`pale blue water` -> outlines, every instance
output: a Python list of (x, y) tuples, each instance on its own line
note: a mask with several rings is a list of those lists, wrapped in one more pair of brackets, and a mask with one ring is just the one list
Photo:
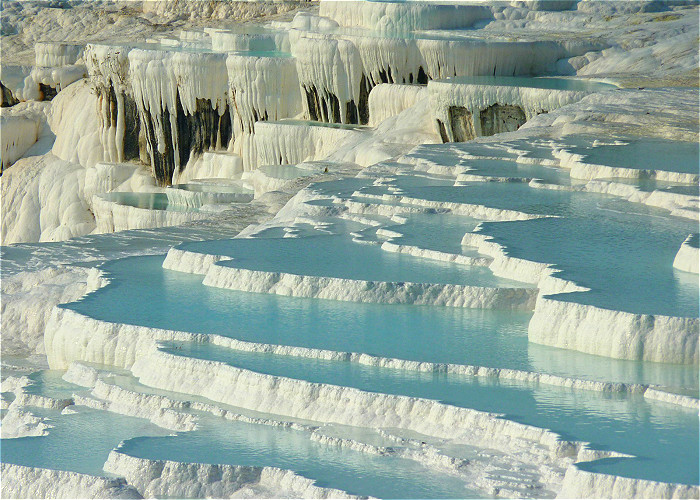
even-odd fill
[(101, 476), (109, 475), (101, 469), (110, 452), (124, 440), (140, 436), (161, 436), (169, 433), (146, 420), (83, 407), (73, 407), (77, 414), (61, 415), (60, 411), (33, 407), (29, 409), (33, 414), (50, 419), (50, 424), (54, 426), (47, 436), (0, 440), (0, 460), (4, 463), (76, 472)]
[(481, 221), (472, 218), (447, 214), (410, 214), (406, 223), (398, 225), (387, 224), (389, 229), (400, 233), (404, 236), (397, 238), (392, 238), (392, 242), (399, 244), (410, 245), (428, 249), (474, 257), (483, 257), (474, 247), (462, 247), (461, 242), (465, 233), (473, 231)]
[(698, 317), (698, 276), (673, 270), (672, 263), (681, 243), (692, 229), (693, 225), (666, 219), (650, 217), (643, 221), (636, 217), (610, 210), (604, 221), (591, 217), (543, 219), (511, 223), (486, 223), (482, 226), (484, 233), (495, 237), (495, 241), (504, 244), (514, 255), (539, 262), (550, 262), (563, 271), (557, 275), (592, 289), (588, 292), (557, 295), (559, 299), (636, 313), (643, 313)]
[(138, 438), (127, 441), (119, 448), (123, 453), (142, 458), (171, 460), (204, 463), (223, 463), (239, 465), (270, 466), (293, 470), (301, 475), (315, 480), (317, 486), (339, 488), (354, 494), (375, 496), (381, 498), (483, 498), (483, 493), (468, 489), (465, 482), (454, 476), (429, 469), (416, 462), (395, 457), (367, 454), (310, 441), (307, 433), (284, 428), (235, 422), (223, 424), (220, 419), (203, 415), (200, 419), (200, 428), (193, 432), (180, 433), (176, 436)]
[(696, 174), (700, 173), (700, 147), (697, 142), (688, 142), (649, 138), (631, 139), (624, 139), (625, 145), (593, 145), (594, 138), (576, 138), (575, 143), (565, 148), (571, 152), (584, 155), (584, 162), (588, 163), (641, 170), (657, 170)]
[[(630, 312), (698, 317), (698, 294), (697, 279), (673, 269), (672, 262), (681, 244), (689, 234), (697, 231), (697, 222), (666, 216), (667, 212), (605, 195), (589, 193), (536, 189), (520, 183), (490, 183), (476, 182), (456, 187), (447, 185), (414, 186), (397, 177), (396, 184), (407, 196), (432, 200), (479, 204), (500, 209), (513, 209), (533, 214), (563, 216), (538, 220), (484, 224), (483, 234), (494, 236), (497, 242), (504, 244), (510, 255), (540, 262), (553, 263), (563, 270), (562, 276), (594, 290), (569, 296), (569, 300)], [(361, 193), (378, 194), (389, 191), (383, 185), (360, 188)]]
[(504, 177), (538, 179), (551, 183), (565, 185), (569, 185), (570, 181), (568, 173), (562, 169), (531, 164), (519, 163), (512, 161), (504, 160), (470, 159), (466, 159), (459, 162), (470, 169), (466, 174), (478, 175), (486, 177)]

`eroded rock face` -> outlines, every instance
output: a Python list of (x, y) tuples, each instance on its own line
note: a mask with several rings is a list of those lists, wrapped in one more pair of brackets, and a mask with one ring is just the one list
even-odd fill
[(441, 120), (437, 119), (436, 122), (438, 132), (443, 143), (451, 142), (450, 141), (448, 134), (447, 136), (447, 131), (445, 125)]
[(366, 77), (363, 74), (360, 85), (360, 90), (359, 101), (357, 104), (353, 98), (346, 102), (341, 102), (336, 95), (325, 90), (318, 90), (315, 85), (304, 85), (303, 88), (309, 113), (310, 119), (314, 121), (320, 121), (330, 123), (367, 124), (369, 120), (369, 112), (368, 101), (369, 91)]
[(526, 121), (526, 117), (525, 113), (521, 107), (514, 105), (508, 105), (494, 104), (485, 109), (480, 111), (481, 136), (490, 136), (498, 133), (511, 132), (519, 129)]
[(139, 117), (135, 102), (132, 96), (127, 93), (122, 93), (118, 96), (113, 86), (107, 87), (98, 87), (97, 92), (102, 104), (102, 109), (104, 122), (103, 126), (114, 130), (123, 129), (120, 134), (123, 147), (123, 152), (121, 161), (128, 161), (140, 158), (139, 136), (140, 132), (140, 124)]
[(39, 82), (39, 101), (50, 101), (56, 96), (58, 92), (56, 87), (48, 85)]
[(14, 105), (18, 103), (20, 100), (16, 99), (11, 90), (4, 85), (0, 81), (0, 107), (9, 107)]
[[(207, 149), (225, 146), (230, 140), (232, 136), (231, 120), (228, 105), (223, 116), (213, 107), (209, 99), (197, 99), (195, 114), (189, 114), (185, 113), (178, 96), (174, 123), (168, 109), (163, 109), (160, 116), (155, 116), (146, 108), (139, 110), (140, 120), (148, 146), (148, 150), (154, 175), (158, 183), (163, 186), (170, 185), (173, 174), (178, 168), (181, 173), (187, 164), (192, 154), (199, 154)], [(157, 133), (158, 123), (162, 124), (163, 137), (160, 142)]]
[(451, 106), (448, 111), (449, 115), (450, 124), (452, 131), (454, 142), (463, 142), (471, 140), (477, 136), (474, 128), (473, 117), (472, 113), (464, 107), (456, 106)]

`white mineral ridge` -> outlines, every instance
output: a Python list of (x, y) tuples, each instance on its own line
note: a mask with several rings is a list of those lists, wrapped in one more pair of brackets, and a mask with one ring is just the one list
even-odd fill
[(19, 409), (16, 405), (12, 404), (2, 419), (0, 426), (0, 434), (3, 439), (9, 439), (33, 436), (44, 436), (48, 434), (49, 430), (52, 426), (47, 424), (43, 419), (34, 415), (28, 411)]
[[(208, 32), (208, 34), (211, 40), (212, 50), (219, 52), (254, 51), (274, 50), (282, 52), (289, 52), (290, 48), (288, 34), (283, 30), (273, 30), (266, 32), (251, 33), (214, 29)], [(179, 37), (183, 39), (183, 33)]]
[[(165, 397), (134, 392), (113, 384), (109, 384), (100, 379), (96, 379), (91, 392), (92, 397), (74, 395), (74, 404), (149, 420), (154, 424), (166, 429), (178, 432), (191, 431), (197, 429), (197, 417), (179, 410), (186, 408), (188, 404), (171, 400)], [(83, 373), (80, 381), (83, 386), (88, 380), (87, 373)], [(75, 371), (70, 378), (76, 378)], [(72, 362), (71, 367), (77, 364)]]
[(162, 265), (164, 269), (174, 270), (187, 273), (205, 275), (211, 266), (221, 260), (226, 260), (230, 259), (229, 257), (211, 254), (206, 254), (187, 251), (174, 247), (169, 250)]
[(644, 191), (632, 184), (628, 184), (604, 180), (595, 179), (586, 183), (584, 190), (594, 192), (603, 193), (624, 198), (631, 202), (640, 203), (668, 210), (672, 216), (676, 216), (691, 219), (696, 221), (700, 220), (700, 213), (699, 198), (696, 196), (671, 192), (662, 190)]
[(596, 46), (586, 41), (561, 42), (542, 40), (522, 40), (513, 42), (500, 39), (491, 39), (466, 38), (457, 40), (419, 39), (415, 42), (426, 64), (426, 72), (434, 80), (457, 76), (472, 76), (485, 75), (504, 76), (542, 74), (551, 74), (556, 61), (563, 58), (582, 54), (590, 50), (594, 50)]
[(698, 234), (691, 234), (686, 239), (681, 246), (673, 262), (673, 267), (680, 270), (697, 274), (699, 273), (700, 259), (700, 252), (698, 246)]
[[(340, 102), (340, 115), (343, 123), (347, 123), (345, 109), (345, 103), (352, 101), (357, 105), (360, 101), (362, 75), (362, 63), (356, 47), (350, 40), (331, 37), (318, 34), (308, 34), (293, 29), (290, 33), (291, 51), (295, 59), (299, 83), (304, 88), (317, 88), (319, 99), (327, 101), (331, 94)], [(304, 106), (305, 116), (310, 117), (308, 103), (304, 98)], [(328, 116), (329, 111), (325, 111), (324, 116), (326, 121), (332, 121)]]
[[(60, 241), (94, 232), (97, 225), (93, 211), (94, 193), (113, 190), (134, 191), (152, 190), (154, 185), (153, 177), (145, 169), (126, 164), (101, 164), (102, 148), (94, 154), (94, 163), (88, 169), (77, 163), (60, 159), (52, 153), (24, 158), (5, 171), (0, 179), (1, 199), (3, 215), (0, 241), (4, 244), (43, 241)], [(120, 212), (126, 212), (124, 225), (118, 227), (131, 228), (128, 209), (124, 208)], [(132, 218), (138, 220), (148, 219), (149, 215), (139, 213)], [(171, 216), (176, 218), (176, 223), (181, 223), (183, 216)], [(115, 227), (111, 217), (109, 227)], [(151, 224), (165, 225), (157, 221)], [(158, 227), (153, 225), (136, 227)], [(170, 216), (160, 216), (165, 219)]]
[(172, 116), (176, 115), (176, 97), (179, 97), (184, 112), (190, 115), (194, 114), (196, 107), (196, 99), (206, 99), (211, 101), (213, 107), (223, 114), (227, 99), (227, 84), (226, 55), (220, 54), (189, 52), (175, 52), (152, 50), (133, 49), (128, 53), (130, 82), (137, 105), (154, 113), (159, 113), (164, 110), (170, 111)]
[[(220, 206), (223, 210), (227, 204), (236, 203), (243, 203), (250, 202), (253, 198), (253, 192), (241, 185), (239, 190), (232, 189), (228, 191), (220, 190), (213, 184), (207, 183), (207, 187), (200, 191), (195, 189), (183, 188), (177, 186), (165, 188), (165, 194), (167, 197), (168, 205), (190, 210), (201, 210), (205, 207)], [(227, 185), (223, 184), (221, 188), (232, 187), (236, 187), (233, 185)], [(207, 189), (210, 185), (212, 189)]]
[(530, 283), (537, 285), (540, 295), (580, 291), (587, 291), (588, 289), (577, 285), (573, 282), (559, 278), (553, 275), (556, 270), (551, 264), (530, 261), (508, 255), (503, 246), (493, 241), (491, 237), (479, 233), (480, 225), (473, 232), (464, 234), (461, 244), (476, 247), (481, 254), (491, 256), (489, 267), (495, 275)]
[(279, 122), (258, 122), (255, 127), (255, 133), (253, 137), (256, 157), (253, 164), (245, 165), (246, 170), (250, 170), (259, 166), (270, 165), (299, 164), (303, 162), (323, 159), (336, 150), (345, 142), (367, 133), (358, 127), (341, 128), (321, 125), (315, 126), (308, 126), (307, 122), (277, 121)]
[(567, 470), (561, 491), (557, 494), (557, 498), (663, 498), (698, 498), (700, 494), (700, 488), (696, 486), (667, 483), (621, 477), (612, 475), (583, 471), (572, 465)]
[(532, 342), (604, 356), (617, 358), (660, 362), (697, 364), (700, 360), (700, 355), (698, 349), (700, 321), (696, 318), (689, 318), (622, 312), (540, 296), (537, 300), (535, 311), (528, 328), (528, 338)]
[[(436, 260), (444, 262), (453, 262), (459, 264), (471, 266), (473, 265), (488, 266), (491, 261), (489, 258), (476, 257), (472, 257), (433, 250), (410, 245), (397, 244), (390, 241), (386, 241), (381, 244), (381, 249), (389, 252), (406, 254), (427, 259)], [(381, 229), (376, 232), (379, 237)]]
[[(416, 207), (417, 211), (423, 213), (428, 209), (432, 209), (483, 220), (496, 221), (504, 221), (527, 220), (544, 217), (508, 209), (500, 209), (477, 204), (431, 200), (411, 197), (399, 194), (374, 195), (356, 191), (352, 196), (358, 196), (370, 200), (375, 199), (376, 203), (359, 202), (348, 200), (339, 201), (350, 213), (370, 215), (394, 216), (398, 214), (411, 212), (409, 207)], [(399, 204), (402, 206), (385, 205), (386, 202)], [(408, 157), (402, 157), (401, 160)]]
[(644, 392), (644, 397), (651, 400), (661, 401), (665, 403), (672, 404), (689, 408), (698, 409), (700, 405), (700, 401), (697, 397), (693, 397), (684, 395), (671, 393), (663, 390), (651, 387)]
[[(153, 117), (158, 153), (164, 153), (166, 146), (166, 128), (170, 128), (169, 135), (173, 141), (175, 166), (180, 168), (177, 120), (178, 102), (186, 115), (194, 115), (197, 109), (197, 99), (209, 100), (213, 109), (223, 118), (228, 104), (228, 79), (225, 54), (194, 52), (174, 52), (155, 50), (131, 49), (129, 53), (129, 77), (134, 99), (139, 110), (146, 111)], [(162, 116), (166, 110), (169, 114), (169, 123), (162, 123)], [(216, 146), (220, 148), (227, 145), (221, 143), (221, 137), (217, 137)]]
[(698, 334), (700, 323), (699, 319), (645, 314), (636, 314), (608, 309), (556, 299), (548, 295), (588, 290), (572, 282), (552, 275), (556, 270), (553, 266), (508, 256), (501, 245), (478, 233), (478, 227), (476, 233), (466, 233), (461, 243), (477, 247), (481, 253), (494, 258), (489, 268), (497, 275), (536, 284), (540, 290), (528, 328), (528, 337), (531, 342), (621, 359), (697, 364), (700, 358), (698, 350)]
[(99, 161), (103, 161), (103, 150), (100, 131), (101, 130), (99, 116), (97, 112), (97, 98), (90, 85), (83, 79), (62, 90), (53, 100), (49, 119), (49, 123), (56, 136), (52, 151), (56, 157), (87, 167), (92, 167)]
[(528, 426), (500, 418), (496, 415), (419, 398), (367, 392), (352, 388), (315, 383), (257, 373), (216, 362), (175, 356), (161, 352), (154, 352), (138, 359), (130, 369), (142, 384), (164, 390), (204, 396), (215, 401), (257, 411), (316, 421), (367, 427), (385, 427), (405, 429), (441, 438), (466, 439), (476, 445), (486, 445), (511, 453), (523, 446), (536, 451), (538, 462), (545, 464), (559, 463), (567, 457), (576, 457), (583, 444), (564, 441), (550, 431)]
[(275, 2), (256, 1), (232, 2), (224, 1), (213, 4), (199, 0), (148, 0), (143, 2), (143, 13), (150, 17), (154, 15), (170, 22), (175, 20), (204, 18), (208, 20), (222, 20), (226, 21), (237, 20), (246, 20), (258, 18), (267, 14), (272, 14), (286, 11), (284, 4), (280, 5)]
[[(191, 415), (186, 414), (179, 411), (188, 409), (210, 413), (215, 416), (229, 420), (269, 426), (291, 428), (297, 430), (311, 432), (315, 430), (317, 426), (289, 420), (284, 421), (271, 418), (250, 416), (224, 409), (214, 404), (191, 401), (185, 401), (155, 394), (142, 393), (126, 390), (113, 384), (103, 382), (111, 376), (111, 372), (99, 372), (94, 367), (78, 362), (72, 362), (64, 375), (64, 380), (92, 389), (92, 395), (101, 399), (75, 396), (75, 404), (84, 405), (110, 411), (143, 417), (150, 420), (158, 425), (162, 423), (184, 427), (195, 428), (189, 424), (196, 424)], [(143, 334), (150, 334), (146, 329)], [(164, 419), (164, 415), (169, 417)]]
[(85, 201), (94, 213), (93, 200), (96, 195), (113, 192), (149, 192), (158, 190), (150, 170), (146, 167), (130, 163), (119, 163), (97, 162), (95, 165), (86, 169), (83, 193)]
[(618, 46), (604, 50), (595, 58), (577, 71), (579, 75), (614, 74), (624, 73), (642, 76), (655, 75), (671, 75), (691, 71), (698, 66), (699, 59), (697, 49), (697, 25), (693, 32), (682, 33), (673, 33), (665, 39), (657, 40), (653, 44), (641, 47), (637, 47), (626, 50)]
[[(529, 137), (534, 133), (545, 131), (555, 138), (564, 138), (571, 135), (595, 135), (606, 138), (613, 131), (621, 130), (624, 136), (635, 136), (670, 139), (691, 142), (697, 142), (697, 113), (695, 112), (697, 100), (697, 89), (676, 88), (648, 89), (620, 89), (613, 92), (600, 92), (588, 95), (579, 101), (546, 114), (541, 114), (524, 124), (514, 137)], [(629, 177), (639, 177), (639, 171), (633, 172), (626, 169), (617, 172), (608, 170), (607, 175), (617, 174)], [(593, 175), (603, 171), (582, 168), (580, 175), (587, 180)]]
[(53, 307), (59, 303), (72, 302), (87, 293), (101, 287), (103, 283), (99, 270), (79, 267), (56, 267), (34, 272), (21, 272), (13, 276), (3, 277), (1, 285), (2, 293), (0, 303), (0, 313), (2, 332), (2, 354), (43, 353), (43, 335)]
[[(184, 341), (205, 341), (207, 336), (101, 322), (58, 307), (46, 334), (46, 351), (52, 369), (67, 368), (72, 361), (83, 361), (130, 368), (143, 384), (160, 389), (203, 396), (218, 402), (258, 411), (305, 419), (371, 427), (399, 427), (439, 437), (455, 438), (455, 429), (463, 429), (459, 434), (482, 443), (487, 441), (490, 447), (502, 439), (512, 444), (519, 439), (535, 440), (547, 448), (546, 455), (563, 457), (578, 453), (580, 445), (561, 441), (549, 431), (526, 426), (498, 418), (494, 415), (422, 399), (366, 392), (351, 388), (334, 386), (260, 374), (214, 362), (170, 355), (156, 350), (157, 340)], [(71, 381), (92, 384), (93, 376), (87, 369), (78, 374), (72, 369)], [(144, 409), (152, 406), (155, 398), (125, 393), (118, 396), (132, 402), (144, 397)], [(387, 365), (402, 364), (411, 367), (411, 362), (398, 361)], [(154, 402), (159, 408), (163, 402)], [(341, 405), (336, 404), (340, 400), (346, 401)]]
[(291, 471), (270, 467), (261, 467), (190, 463), (144, 459), (132, 457), (118, 451), (112, 451), (104, 467), (105, 471), (125, 477), (129, 483), (134, 485), (145, 497), (199, 498), (359, 498), (336, 489), (324, 488), (315, 485), (313, 481), (298, 475)]
[[(243, 176), (243, 180), (253, 188), (255, 197), (257, 198), (270, 191), (282, 190), (290, 183), (295, 181), (295, 179), (285, 178), (284, 176), (280, 177), (271, 174), (261, 169), (257, 169), (252, 171), (246, 172)], [(309, 169), (308, 174), (310, 176), (318, 172)], [(293, 168), (297, 166), (289, 166)]]
[(674, 182), (688, 184), (697, 184), (700, 179), (700, 175), (696, 173), (681, 173), (658, 169), (641, 169), (622, 167), (613, 167), (605, 165), (587, 163), (583, 155), (575, 154), (570, 152), (565, 149), (555, 149), (552, 154), (560, 160), (560, 166), (564, 168), (570, 169), (569, 176), (574, 179), (589, 180), (603, 178), (653, 179), (661, 181)]
[[(470, 472), (478, 468), (469, 459), (450, 456), (442, 452), (434, 446), (422, 442), (420, 447), (406, 447), (380, 446), (338, 436), (328, 435), (320, 428), (312, 431), (310, 435), (310, 440), (330, 446), (352, 450), (367, 454), (382, 456), (394, 456), (418, 462), (428, 468), (442, 470), (452, 474), (466, 472), (466, 468), (470, 466)], [(476, 486), (478, 481), (471, 482), (472, 486)]]
[[(108, 45), (88, 44), (85, 49), (84, 56), (91, 85), (95, 88), (97, 96), (97, 115), (99, 122), (100, 141), (102, 146), (102, 160), (110, 162), (119, 162), (124, 161), (124, 138), (126, 131), (126, 114), (124, 96), (127, 92), (127, 88), (129, 81), (129, 63), (128, 56), (129, 48)], [(113, 103), (110, 95), (116, 100), (116, 110), (112, 109)]]
[[(20, 158), (26, 156), (34, 156), (43, 154), (50, 149), (55, 137), (47, 123), (48, 118), (51, 112), (52, 102), (47, 102), (28, 101), (19, 103), (9, 107), (0, 108), (0, 121), (2, 125), (2, 133), (0, 137), (2, 168), (6, 168)], [(32, 127), (29, 122), (34, 123)]]
[[(100, 321), (60, 307), (55, 307), (47, 324), (44, 339), (47, 360), (51, 369), (67, 369), (72, 361), (79, 361), (128, 368), (140, 357), (152, 351), (156, 346), (156, 341), (204, 341), (206, 336), (160, 329), (151, 329), (137, 326)], [(89, 385), (84, 382), (78, 385)]]
[(122, 478), (112, 479), (71, 472), (21, 466), (12, 464), (2, 463), (0, 469), (2, 475), (1, 490), (3, 498), (63, 498), (67, 499), (84, 498), (105, 498), (136, 499), (143, 498), (136, 489), (126, 483)]
[[(63, 378), (71, 383), (87, 387), (94, 387), (98, 378), (98, 373), (96, 369), (76, 361), (87, 361), (102, 364), (109, 364), (125, 368), (130, 367), (137, 358), (151, 352), (159, 342), (168, 340), (208, 342), (221, 347), (245, 352), (268, 353), (275, 355), (348, 362), (377, 367), (433, 373), (446, 373), (458, 375), (504, 379), (534, 384), (544, 384), (574, 389), (602, 392), (643, 393), (647, 398), (693, 408), (698, 406), (698, 399), (666, 392), (648, 385), (594, 381), (520, 370), (467, 365), (415, 361), (375, 356), (363, 353), (345, 352), (243, 341), (218, 335), (205, 335), (106, 322), (86, 317), (70, 310), (57, 309), (56, 316), (47, 328), (47, 342), (52, 348), (47, 352), (52, 368), (68, 368)], [(15, 392), (14, 385), (6, 387), (3, 381), (3, 391)], [(18, 379), (20, 390), (23, 382)], [(164, 405), (158, 401), (158, 408)], [(6, 379), (9, 383), (15, 379)]]
[(19, 393), (23, 392), (23, 388), (33, 383), (31, 379), (25, 375), (26, 376), (15, 376), (9, 375), (2, 379), (0, 386), (0, 392), (15, 393)]
[(93, 367), (83, 364), (84, 363), (73, 362), (68, 366), (66, 371), (62, 377), (65, 381), (81, 386), (91, 388), (95, 386), (99, 376), (99, 372)]
[(15, 65), (3, 64), (0, 68), (0, 80), (5, 87), (11, 92), (15, 99), (20, 100), (23, 98), (24, 82), (31, 72), (33, 66), (29, 65)]
[(203, 285), (249, 292), (264, 293), (307, 298), (319, 298), (357, 302), (412, 304), (425, 304), (455, 307), (504, 309), (515, 310), (532, 310), (537, 292), (535, 288), (503, 288), (463, 285), (373, 281), (299, 275), (279, 272), (271, 272), (240, 269), (216, 264), (210, 267), (203, 281)]

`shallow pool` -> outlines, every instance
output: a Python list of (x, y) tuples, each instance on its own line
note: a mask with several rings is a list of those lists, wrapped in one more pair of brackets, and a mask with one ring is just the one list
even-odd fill
[[(353, 387), (367, 391), (433, 399), (452, 405), (505, 414), (508, 419), (556, 431), (566, 438), (590, 442), (595, 448), (616, 451), (635, 455), (634, 463), (615, 463), (615, 473), (631, 477), (694, 484), (698, 484), (698, 447), (697, 410), (649, 401), (639, 394), (629, 395), (580, 391), (540, 384), (535, 387), (508, 381), (380, 368), (339, 361), (314, 360), (236, 351), (207, 344), (184, 344), (167, 350), (175, 355), (220, 361), (257, 372), (340, 386)], [(595, 465), (600, 472), (606, 472), (604, 465)], [(685, 467), (677, 467), (676, 463), (683, 463)]]
[(692, 366), (617, 360), (527, 343), (527, 326), (532, 313), (440, 307), (355, 303), (318, 299), (308, 299), (235, 291), (203, 286), (201, 276), (165, 270), (161, 267), (163, 256), (129, 258), (106, 263), (102, 267), (110, 281), (108, 286), (65, 307), (102, 320), (199, 333), (216, 334), (252, 342), (326, 349), (344, 352), (362, 352), (379, 356), (413, 360), (532, 370), (594, 380), (660, 384), (675, 387), (698, 388), (698, 371)]

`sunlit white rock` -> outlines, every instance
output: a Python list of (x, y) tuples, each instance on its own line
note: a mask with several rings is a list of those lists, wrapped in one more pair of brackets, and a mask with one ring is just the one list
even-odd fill
[(76, 300), (86, 293), (97, 289), (103, 285), (99, 270), (77, 267), (55, 267), (36, 272), (22, 272), (12, 276), (2, 277), (2, 299), (0, 303), (0, 314), (2, 325), (2, 354), (44, 353), (43, 338), (46, 324), (55, 305)]
[(699, 272), (700, 262), (700, 252), (698, 246), (698, 234), (691, 234), (686, 239), (681, 246), (673, 262), (673, 267), (680, 270), (697, 274)]
[(390, 117), (398, 114), (416, 104), (419, 99), (428, 97), (427, 88), (415, 85), (403, 85), (381, 84), (374, 87), (369, 94), (369, 107), (370, 125), (375, 126)]
[(605, 474), (588, 472), (579, 469), (575, 466), (571, 466), (567, 471), (564, 480), (562, 490), (558, 493), (557, 498), (697, 498), (700, 493), (700, 489), (696, 486), (683, 485), (628, 478)]
[(9, 409), (2, 419), (0, 427), (0, 434), (3, 439), (7, 439), (20, 438), (34, 436), (44, 436), (48, 434), (49, 430), (52, 426), (48, 424), (41, 418), (34, 415), (28, 411), (18, 409), (16, 405), (11, 405)]
[(268, 467), (199, 464), (150, 460), (132, 457), (118, 451), (111, 451), (104, 470), (124, 477), (147, 497), (239, 498), (278, 498), (282, 497), (301, 498), (357, 498), (339, 490), (316, 486), (313, 481), (286, 470)]
[(3, 478), (1, 489), (3, 498), (115, 498), (126, 499), (143, 498), (134, 487), (128, 485), (123, 478), (111, 479), (72, 472), (28, 467), (17, 465), (2, 463), (0, 469)]
[(528, 328), (528, 337), (530, 341), (552, 346), (578, 350), (587, 353), (617, 358), (674, 363), (692, 363), (697, 364), (700, 360), (700, 354), (698, 349), (700, 322), (697, 318), (687, 318), (622, 312), (540, 296), (537, 300), (535, 311)]
[(257, 271), (218, 265), (213, 265), (209, 269), (203, 281), (205, 285), (242, 291), (260, 293), (269, 293), (288, 296), (362, 302), (406, 304), (425, 304), (456, 307), (510, 309), (515, 310), (531, 310), (537, 289), (527, 288), (494, 288), (463, 285), (414, 283), (404, 282), (400, 283), (346, 279), (331, 277), (303, 276), (294, 274)]
[(50, 67), (72, 65), (79, 61), (82, 57), (84, 46), (81, 44), (74, 44), (66, 42), (38, 42), (34, 44), (35, 56), (35, 62), (36, 66)]

